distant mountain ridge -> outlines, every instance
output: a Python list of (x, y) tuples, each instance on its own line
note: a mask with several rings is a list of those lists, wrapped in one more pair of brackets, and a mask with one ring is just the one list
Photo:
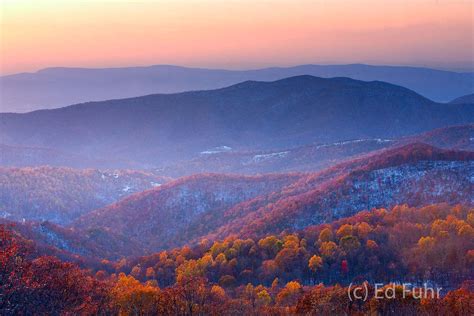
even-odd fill
[(79, 104), (59, 109), (38, 111), (22, 114), (0, 114), (0, 137), (4, 144), (13, 146), (44, 147), (75, 154), (89, 159), (114, 160), (119, 156), (122, 160), (135, 162), (143, 167), (151, 167), (192, 158), (204, 151), (223, 146), (238, 150), (266, 150), (317, 143), (323, 143), (351, 139), (382, 138), (397, 138), (441, 127), (471, 123), (474, 118), (474, 105), (450, 105), (435, 103), (408, 89), (379, 81), (367, 82), (344, 78), (326, 79), (304, 75), (271, 82), (248, 81), (222, 89), (171, 94), (158, 94), (134, 98)]
[(299, 75), (310, 75), (327, 78), (334, 77), (347, 77), (359, 80), (370, 81), (379, 80), (406, 87), (426, 97), (439, 102), (446, 102), (460, 96), (474, 92), (474, 73), (462, 73), (418, 67), (390, 66), (376, 66), (360, 64), (351, 64), (347, 65), (303, 65), (292, 67), (277, 67), (243, 71), (214, 69), (193, 68), (165, 65), (142, 67), (108, 68), (101, 69), (75, 68), (47, 68), (34, 73), (22, 73), (0, 77), (0, 85), (1, 97), (0, 112), (24, 112), (47, 108), (55, 108), (81, 102), (105, 100), (138, 96), (159, 93), (173, 93), (194, 90), (203, 90), (220, 88), (248, 80), (271, 81)]

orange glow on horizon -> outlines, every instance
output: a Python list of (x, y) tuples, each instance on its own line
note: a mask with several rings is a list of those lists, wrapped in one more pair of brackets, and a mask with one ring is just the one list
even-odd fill
[(159, 1), (144, 0), (138, 1), (44, 0), (40, 2), (29, 0), (3, 0), (0, 7), (1, 12), (0, 49), (1, 53), (0, 74), (28, 71), (54, 66), (100, 67), (161, 64), (170, 64), (207, 67), (248, 68), (309, 63), (345, 63), (362, 62), (376, 64), (424, 64), (472, 62), (474, 58), (473, 39), (473, 2), (468, 0), (359, 0), (302, 0), (298, 1), (270, 0), (263, 1), (173, 0)]

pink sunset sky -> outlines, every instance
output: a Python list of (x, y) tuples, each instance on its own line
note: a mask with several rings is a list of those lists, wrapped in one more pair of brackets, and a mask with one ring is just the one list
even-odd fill
[(111, 67), (159, 64), (169, 64), (215, 68), (245, 69), (272, 66), (285, 66), (309, 63), (359, 63), (405, 65), (421, 65), (440, 68), (471, 68), (474, 57), (473, 0), (266, 0), (261, 1), (239, 0), (141, 0), (137, 1), (113, 0), (2, 0), (0, 6), (0, 49), (1, 55), (0, 74), (35, 71), (42, 68), (56, 66), (85, 67)]

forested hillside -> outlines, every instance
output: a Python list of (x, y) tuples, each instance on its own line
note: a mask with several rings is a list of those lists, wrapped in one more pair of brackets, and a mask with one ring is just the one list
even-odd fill
[(50, 221), (61, 224), (66, 224), (83, 214), (116, 201), (133, 193), (162, 185), (171, 179), (148, 172), (138, 171), (118, 170), (76, 169), (44, 166), (31, 168), (0, 168), (0, 218), (20, 221), (25, 220)]
[[(474, 227), (474, 210), (467, 207), (442, 204), (418, 208), (397, 206), (390, 210), (380, 209), (362, 213), (328, 224), (309, 227), (302, 231), (267, 236), (258, 240), (231, 238), (214, 242), (203, 240), (199, 245), (166, 251), (134, 260), (122, 260), (116, 263), (103, 261), (101, 269), (94, 274), (52, 257), (45, 257), (35, 251), (34, 245), (19, 235), (0, 225), (0, 244), (3, 250), (0, 254), (0, 289), (5, 299), (0, 301), (0, 309), (9, 313), (22, 313), (34, 309), (39, 313), (47, 313), (52, 310), (63, 313), (180, 314), (188, 315), (201, 314), (247, 315), (252, 313), (265, 314), (330, 314), (371, 315), (375, 313), (468, 315), (471, 308), (470, 303), (474, 298), (472, 283), (464, 280), (472, 278)], [(350, 282), (361, 283), (367, 280), (371, 291), (373, 282), (388, 282), (402, 280), (414, 282), (429, 281), (443, 287), (443, 296), (419, 300), (416, 291), (407, 291), (408, 299), (376, 299), (372, 293), (364, 300), (349, 301), (347, 294), (352, 290), (345, 287)], [(398, 286), (397, 294), (403, 290)]]
[(267, 175), (259, 176), (236, 176), (213, 174), (205, 174), (182, 178), (164, 185), (158, 188), (135, 194), (125, 199), (101, 209), (86, 214), (75, 221), (72, 226), (81, 230), (95, 229), (117, 233), (141, 245), (144, 250), (157, 250), (185, 244), (197, 236), (193, 230), (194, 226), (207, 224), (205, 215), (209, 213), (221, 214), (229, 208), (243, 201), (265, 194), (270, 194), (281, 189), (302, 177), (301, 174)]
[(349, 161), (317, 173), (246, 177), (240, 176), (194, 176), (180, 179), (156, 189), (137, 194), (99, 210), (86, 214), (74, 222), (72, 226), (79, 230), (92, 229), (111, 231), (129, 238), (150, 252), (197, 241), (205, 237), (211, 239), (223, 239), (231, 235), (246, 237), (257, 237), (281, 232), (285, 230), (291, 231), (353, 215), (362, 210), (377, 207), (389, 207), (402, 203), (407, 203), (412, 206), (420, 206), (448, 201), (453, 204), (460, 203), (468, 205), (473, 203), (472, 197), (473, 185), (471, 177), (474, 172), (474, 156), (472, 152), (442, 150), (423, 144), (414, 144), (379, 152)]

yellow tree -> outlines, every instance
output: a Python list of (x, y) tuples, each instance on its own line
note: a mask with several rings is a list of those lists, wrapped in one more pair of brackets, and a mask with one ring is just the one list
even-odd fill
[(323, 261), (321, 257), (317, 255), (313, 255), (309, 260), (308, 267), (312, 273), (313, 277), (313, 284), (316, 279), (316, 275), (318, 271), (319, 272), (323, 265)]
[(328, 242), (332, 240), (333, 238), (333, 234), (331, 229), (327, 227), (322, 230), (319, 235), (319, 242)]
[(266, 289), (261, 289), (263, 290), (258, 291), (256, 295), (256, 302), (257, 306), (267, 306), (271, 304), (272, 299), (270, 295)]
[(158, 313), (159, 299), (160, 289), (149, 284), (142, 284), (132, 276), (126, 276), (125, 274), (121, 273), (114, 287), (112, 288), (111, 293), (112, 304), (119, 315), (149, 315)]
[(331, 241), (327, 242), (323, 242), (320, 247), (319, 250), (322, 255), (325, 259), (325, 260), (329, 259), (333, 259), (336, 253), (338, 248), (337, 244)]
[(354, 234), (353, 233), (353, 226), (349, 224), (344, 224), (337, 230), (336, 234), (338, 238), (340, 238)]
[(299, 282), (295, 281), (291, 281), (286, 284), (286, 286), (278, 293), (276, 301), (278, 305), (283, 306), (291, 306), (296, 304), (296, 302), (302, 293), (302, 287)]

